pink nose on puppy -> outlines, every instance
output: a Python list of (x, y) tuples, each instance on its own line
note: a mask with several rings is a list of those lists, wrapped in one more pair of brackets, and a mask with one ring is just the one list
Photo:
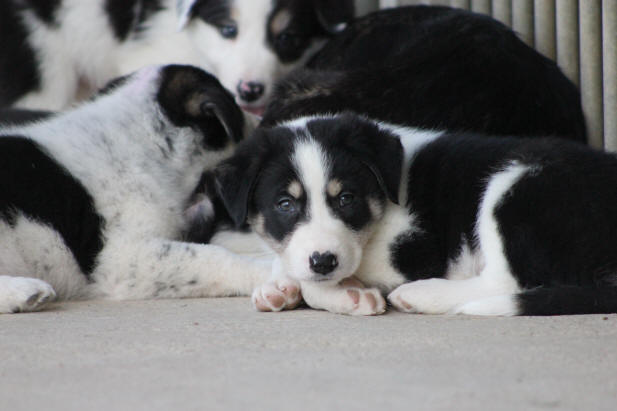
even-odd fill
[(265, 89), (264, 83), (251, 81), (246, 82), (242, 80), (238, 84), (236, 88), (238, 95), (242, 101), (247, 103), (251, 103), (257, 100), (263, 96)]

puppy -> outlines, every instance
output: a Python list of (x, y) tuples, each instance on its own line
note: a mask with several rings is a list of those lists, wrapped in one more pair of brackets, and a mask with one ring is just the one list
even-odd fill
[(180, 242), (188, 228), (184, 210), (203, 172), (231, 154), (235, 145), (249, 129), (232, 95), (212, 76), (195, 67), (174, 65), (147, 68), (117, 81), (91, 101), (72, 110), (24, 127), (0, 129), (0, 313), (36, 311), (53, 299), (90, 298), (135, 299), (142, 298), (216, 296), (246, 294), (266, 278), (270, 271), (269, 263), (235, 255), (221, 247)]
[(225, 87), (234, 93), (239, 104), (250, 111), (261, 113), (271, 94), (274, 81), (314, 53), (326, 38), (343, 27), (344, 22), (352, 18), (354, 11), (352, 0), (329, 2), (321, 0), (111, 0), (55, 0), (51, 1), (5, 0), (0, 5), (0, 106), (13, 105), (22, 108), (53, 110), (62, 109), (75, 100), (100, 87), (112, 78), (132, 72), (148, 64), (184, 63), (205, 68), (218, 77)]
[(522, 42), (513, 31), (490, 17), (453, 8), (429, 6), (411, 6), (379, 11), (356, 20), (331, 41), (303, 68), (298, 69), (279, 85), (262, 121), (262, 126), (274, 126), (282, 121), (315, 114), (340, 112), (346, 109), (394, 124), (433, 129), (482, 132), (492, 135), (510, 135), (536, 137), (546, 135), (586, 142), (586, 128), (578, 90), (565, 76), (556, 64)]
[(464, 134), (396, 126), (348, 113), (300, 118), (269, 129), (260, 129), (217, 169), (218, 186), (226, 207), (239, 226), (247, 220), (277, 255), (273, 281), (254, 291), (253, 300), (259, 310), (275, 311), (296, 306), (299, 300), (298, 288), (309, 306), (342, 314), (369, 315), (385, 312), (385, 293), (390, 303), (403, 312), (435, 314), (456, 313), (479, 315), (555, 315), (617, 312), (617, 216), (617, 157), (562, 139), (489, 138), (473, 133)]

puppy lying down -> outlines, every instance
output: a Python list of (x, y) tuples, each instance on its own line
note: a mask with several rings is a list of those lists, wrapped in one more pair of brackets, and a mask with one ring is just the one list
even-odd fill
[(72, 110), (26, 126), (0, 129), (0, 284), (0, 313), (38, 310), (56, 296), (62, 299), (97, 297), (119, 299), (192, 297), (248, 294), (269, 276), (271, 262), (236, 255), (221, 247), (181, 242), (190, 225), (185, 211), (203, 172), (231, 154), (234, 146), (251, 127), (229, 94), (211, 74), (189, 66), (160, 66), (147, 68), (117, 81), (93, 100)]
[(617, 312), (617, 157), (562, 139), (539, 138), (535, 139), (501, 138), (400, 127), (346, 113), (337, 115), (304, 117), (269, 128), (261, 128), (217, 169), (218, 188), (229, 212), (238, 226), (248, 222), (277, 255), (270, 281), (256, 288), (252, 297), (257, 310), (272, 311), (295, 308), (303, 297), (309, 306), (337, 313), (357, 315), (382, 314), (386, 308), (385, 298), (400, 311), (431, 314), (456, 313), (479, 315), (549, 315)]

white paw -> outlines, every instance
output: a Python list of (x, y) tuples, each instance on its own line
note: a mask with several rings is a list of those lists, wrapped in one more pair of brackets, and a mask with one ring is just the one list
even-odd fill
[(52, 287), (47, 283), (38, 279), (22, 277), (13, 277), (3, 276), (0, 280), (0, 313), (12, 313), (36, 311), (55, 299), (56, 294)]
[(452, 300), (448, 295), (448, 290), (443, 289), (443, 282), (450, 280), (438, 279), (429, 279), (427, 280), (420, 280), (404, 284), (397, 288), (388, 295), (389, 302), (396, 308), (401, 311), (410, 313), (439, 314), (447, 313), (452, 307)]
[(383, 314), (386, 309), (386, 302), (379, 290), (374, 288), (347, 288), (341, 297), (345, 299), (342, 303), (340, 313), (352, 315), (376, 315)]
[(251, 299), (255, 308), (259, 311), (280, 311), (285, 309), (290, 310), (296, 308), (302, 300), (302, 296), (300, 290), (300, 285), (296, 280), (286, 277), (263, 284), (256, 288), (253, 292)]
[(512, 316), (517, 315), (519, 311), (515, 295), (500, 295), (502, 296), (497, 296), (485, 298), (469, 302), (456, 307), (452, 312), (456, 314), (460, 314), (486, 316)]

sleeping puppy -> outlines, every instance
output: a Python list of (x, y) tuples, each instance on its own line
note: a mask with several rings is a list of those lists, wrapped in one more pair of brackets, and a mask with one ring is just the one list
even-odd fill
[(62, 299), (99, 297), (117, 299), (213, 296), (248, 294), (271, 272), (269, 263), (235, 255), (221, 247), (180, 242), (188, 228), (185, 208), (203, 172), (230, 155), (249, 127), (233, 98), (214, 77), (195, 67), (174, 65), (147, 68), (118, 80), (91, 101), (72, 110), (26, 126), (0, 129), (0, 313), (20, 312), (37, 310), (56, 297)]
[(293, 308), (300, 302), (299, 288), (309, 306), (337, 313), (360, 315), (381, 314), (387, 307), (382, 295), (387, 294), (389, 302), (401, 311), (432, 314), (457, 313), (480, 315), (555, 315), (617, 312), (617, 216), (617, 157), (562, 139), (489, 138), (475, 133), (462, 134), (396, 126), (348, 113), (344, 114), (305, 117), (256, 131), (253, 138), (243, 143), (234, 155), (217, 167), (218, 190), (237, 225), (247, 221), (277, 255), (274, 280), (256, 289), (252, 298), (258, 310), (271, 311)]
[(112, 78), (132, 72), (146, 65), (175, 63), (190, 64), (206, 69), (219, 78), (223, 85), (234, 94), (239, 104), (248, 110), (260, 113), (271, 95), (274, 81), (299, 64), (303, 64), (330, 36), (341, 29), (346, 21), (354, 17), (353, 0), (326, 1), (322, 0), (82, 0), (3, 0), (0, 4), (0, 106), (13, 106), (32, 109), (59, 110), (103, 85)]
[(494, 135), (538, 136), (549, 135), (586, 142), (586, 128), (578, 90), (565, 76), (555, 63), (521, 41), (513, 31), (501, 23), (487, 16), (447, 7), (411, 6), (379, 11), (355, 20), (342, 32), (327, 43), (305, 68), (297, 69), (279, 84), (262, 122), (262, 126), (273, 126), (283, 121), (314, 114), (333, 113), (349, 110), (390, 123), (415, 127), (457, 131), (476, 131)]

